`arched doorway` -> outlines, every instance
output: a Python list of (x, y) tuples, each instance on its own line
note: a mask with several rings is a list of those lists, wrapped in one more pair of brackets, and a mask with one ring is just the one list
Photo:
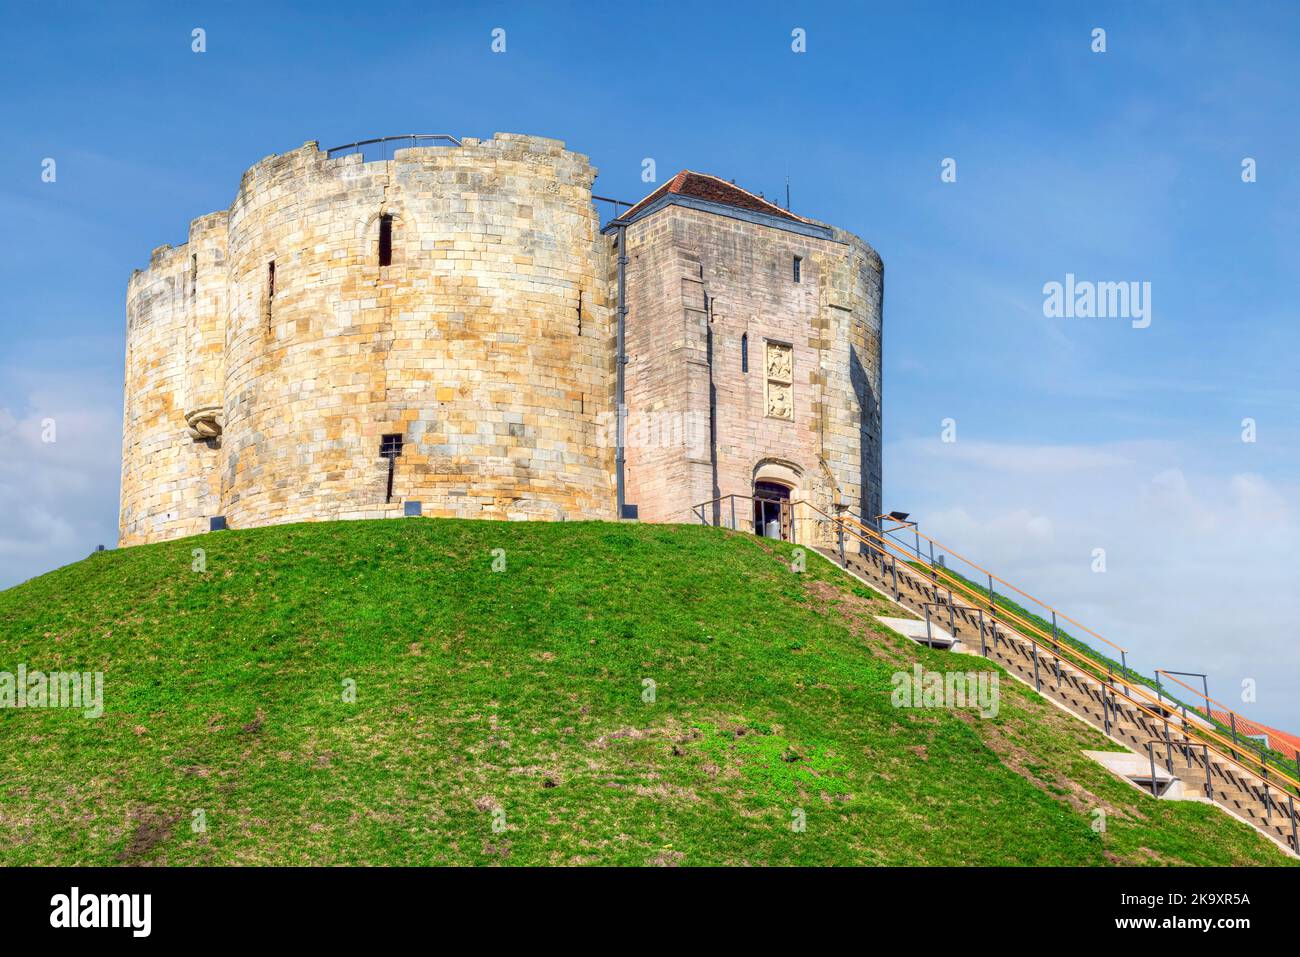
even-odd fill
[(788, 532), (791, 490), (789, 486), (771, 481), (755, 481), (754, 486), (754, 526), (755, 534), (762, 537), (787, 539)]
[(792, 540), (794, 519), (792, 502), (801, 483), (802, 470), (792, 463), (774, 459), (766, 459), (759, 462), (754, 469), (753, 489), (754, 505), (754, 532), (760, 536)]

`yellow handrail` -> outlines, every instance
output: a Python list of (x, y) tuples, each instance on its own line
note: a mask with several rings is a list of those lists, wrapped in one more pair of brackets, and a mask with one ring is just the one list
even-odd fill
[[(1174, 674), (1161, 668), (1156, 668), (1157, 675), (1162, 675), (1195, 694), (1206, 702), (1206, 719), (1210, 721), (1216, 721), (1220, 724), (1224, 723), (1213, 716), (1210, 705), (1217, 705), (1226, 714), (1252, 724), (1258, 723), (1226, 705), (1189, 685)], [(1242, 748), (1242, 750), (1249, 750), (1249, 748)]]
[[(904, 570), (906, 574), (921, 582), (933, 585), (937, 583), (918, 574), (911, 566), (912, 552), (882, 535), (852, 516), (833, 516), (807, 500), (789, 500), (791, 506), (803, 505), (822, 516), (861, 542), (885, 555), (891, 550), (905, 556)], [(1160, 710), (1154, 711), (1124, 691), (1118, 691), (1114, 685), (1115, 678), (1109, 667), (1093, 659), (1067, 642), (1063, 646), (1071, 663), (1085, 671), (1096, 669), (1095, 680), (1107, 682), (1113, 695), (1117, 694), (1142, 712), (1159, 721), (1169, 722), (1169, 714), (1164, 710), (1169, 707), (1163, 699), (1155, 696), (1141, 683), (1124, 680), (1123, 687), (1128, 690), (1136, 690)], [(986, 597), (980, 592), (973, 591), (968, 583), (952, 577), (947, 570), (920, 560), (933, 574), (943, 576), (950, 593), (955, 589), (965, 598), (974, 600), (976, 608), (983, 609), (986, 604), (996, 623), (999, 616), (1004, 620), (1010, 619), (1053, 646), (1053, 652), (1059, 663), (1063, 649), (1059, 638), (1049, 635), (1038, 627), (1005, 608), (999, 608), (990, 596)], [(1257, 773), (1235, 755), (1236, 751), (1244, 749), (1210, 729), (1203, 729), (1185, 720), (1178, 721), (1177, 711), (1170, 708), (1184, 736), (1192, 741), (1194, 731), (1202, 745), (1230, 764), (1252, 774)], [(1300, 794), (1300, 781), (1276, 768), (1270, 769), (1266, 762), (1261, 758), (1256, 760), (1267, 779), (1268, 770), (1273, 770), (1279, 780), (1291, 784)], [(751, 498), (750, 496), (722, 496), (692, 507), (697, 509), (729, 497)], [(1205, 740), (1209, 738), (1229, 749), (1234, 755), (1229, 755)], [(869, 538), (845, 526), (850, 523), (857, 525)], [(956, 556), (956, 553), (935, 542), (942, 549)]]
[[(942, 575), (951, 590), (955, 587), (963, 596), (989, 605), (989, 610), (996, 616), (1009, 617), (1040, 637), (1053, 643), (1053, 653), (1059, 658), (1062, 649), (1058, 638), (1051, 637), (1041, 629), (1005, 608), (999, 608), (980, 592), (972, 592), (968, 584), (953, 578), (941, 567), (931, 565), (920, 559), (935, 575)], [(1210, 739), (1234, 752), (1244, 750), (1239, 745), (1211, 729), (1200, 728), (1183, 719), (1179, 726), (1186, 738), (1201, 738), (1201, 743), (1228, 762), (1252, 774), (1257, 773), (1239, 758), (1225, 753), (1204, 739)], [(858, 525), (873, 539), (882, 546), (904, 555), (910, 564), (912, 553), (855, 519), (850, 520)], [(1142, 683), (1125, 681), (1124, 687), (1138, 692), (1162, 711), (1169, 706), (1164, 700), (1156, 696)], [(1108, 668), (1067, 643), (1065, 648), (1070, 659), (1079, 659), (1098, 671), (1107, 670), (1107, 680), (1113, 680)], [(1273, 771), (1279, 779), (1290, 784), (1300, 792), (1300, 781), (1277, 768), (1271, 768), (1262, 757), (1255, 760), (1267, 778), (1268, 771)], [(1127, 693), (1118, 692), (1128, 701), (1150, 716), (1162, 721), (1168, 721), (1168, 715), (1153, 711)], [(870, 547), (873, 543), (859, 534), (851, 533)], [(827, 514), (809, 503), (804, 503), (822, 514)], [(1101, 681), (1102, 676), (1097, 673), (1094, 677)], [(941, 545), (944, 550), (952, 552)]]
[[(913, 526), (914, 533), (954, 557), (959, 559), (1025, 598), (1054, 613), (1060, 618), (1113, 648), (1126, 654), (1128, 650), (1114, 643), (1083, 625), (1056, 608), (999, 577), (977, 563), (922, 533)], [(877, 534), (872, 528), (851, 515), (846, 515), (847, 520)]]
[[(1165, 701), (1152, 696), (1151, 691), (1142, 684), (1127, 680), (1123, 681), (1123, 690), (1115, 689), (1113, 670), (1076, 648), (1067, 641), (1065, 646), (1066, 653), (1076, 666), (1088, 674), (1089, 668), (1094, 668), (1097, 672), (1092, 678), (1108, 685), (1113, 696), (1117, 694), (1141, 712), (1161, 722), (1165, 722), (1166, 734), (1170, 718)], [(799, 504), (806, 507), (839, 526), (840, 532), (847, 532), (870, 549), (875, 549), (884, 557), (890, 549), (905, 556), (904, 573), (925, 584), (937, 585), (937, 580), (928, 580), (912, 568), (913, 556), (910, 551), (885, 537), (852, 515), (832, 515), (810, 502), (793, 499), (789, 503), (793, 523), (793, 507)], [(997, 606), (992, 600), (992, 596), (985, 597), (982, 593), (972, 591), (969, 584), (962, 580), (954, 580), (944, 568), (934, 566), (923, 559), (919, 559), (936, 576), (943, 575), (951, 597), (954, 585), (963, 598), (974, 599), (976, 609), (983, 610), (986, 604), (995, 621), (995, 629), (999, 615), (1003, 619), (1010, 619), (1022, 624), (1027, 630), (1053, 645), (1053, 653), (1057, 659), (1057, 667), (1060, 668), (1062, 646), (1059, 638), (1049, 635), (1034, 624), (1027, 622), (1014, 612)], [(1237, 767), (1248, 774), (1256, 774), (1256, 771), (1235, 755), (1238, 750), (1244, 750), (1234, 741), (1230, 741), (1212, 729), (1208, 729), (1197, 727), (1185, 718), (1179, 722), (1178, 711), (1173, 710), (1174, 719), (1183, 735), (1190, 742), (1197, 739), (1207, 754), (1212, 751), (1230, 765)], [(1264, 773), (1265, 785), (1269, 782), (1269, 771), (1273, 770), (1277, 776), (1273, 783), (1287, 783), (1300, 794), (1300, 781), (1276, 768), (1271, 768), (1262, 756), (1256, 761)], [(1150, 702), (1157, 702), (1158, 713), (1128, 694), (1128, 690), (1137, 690)], [(1115, 648), (1119, 647), (1065, 615), (1066, 620)], [(922, 536), (945, 551), (979, 568), (978, 564), (974, 563), (927, 536)], [(1023, 596), (1029, 598), (1054, 611), (1047, 603), (1042, 602), (1001, 579), (996, 579)], [(728, 495), (718, 495), (719, 497), (692, 508), (699, 508), (717, 502), (722, 502)], [(851, 523), (866, 532), (866, 537), (861, 533), (845, 526)], [(1206, 756), (1205, 775), (1208, 780), (1210, 775), (1209, 760)], [(1215, 745), (1221, 743), (1231, 754), (1224, 752)], [(891, 555), (895, 565), (897, 568), (897, 558)], [(1167, 744), (1181, 744), (1170, 740)], [(747, 494), (739, 498), (749, 498)], [(1105, 677), (1100, 674), (1105, 670)], [(736, 495), (728, 496), (736, 499)]]

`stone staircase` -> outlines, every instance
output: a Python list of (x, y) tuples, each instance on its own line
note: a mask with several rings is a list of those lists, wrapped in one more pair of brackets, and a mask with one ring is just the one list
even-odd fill
[(986, 656), (1066, 710), (1183, 782), (1184, 796), (1200, 795), (1253, 826), (1292, 853), (1300, 852), (1300, 823), (1293, 794), (1280, 779), (1268, 780), (1266, 768), (1255, 774), (1230, 748), (1224, 754), (1219, 743), (1211, 744), (1190, 717), (1168, 704), (1146, 699), (1152, 692), (1118, 676), (1097, 673), (1105, 668), (1065, 641), (1053, 641), (1006, 620), (1015, 616), (985, 599), (958, 594), (940, 576), (941, 570), (913, 557), (900, 558), (902, 549), (865, 528), (833, 520), (835, 534), (843, 530), (845, 548), (814, 543), (817, 550), (918, 615), (951, 633), (969, 653)]

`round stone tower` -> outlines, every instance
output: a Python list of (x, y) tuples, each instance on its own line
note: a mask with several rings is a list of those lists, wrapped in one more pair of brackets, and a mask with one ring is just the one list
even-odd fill
[(608, 243), (602, 241), (590, 189), (596, 172), (585, 158), (552, 139), (499, 133), (492, 140), (399, 150), (387, 161), (366, 162), (360, 152), (333, 159), (314, 144), (260, 161), (245, 174), (231, 209), (194, 221), (187, 246), (159, 249), (129, 284), (121, 533), (124, 546), (206, 531), (209, 517), (223, 514), (231, 527), (401, 514), (404, 501), (420, 501), (424, 514), (481, 518), (613, 519), (613, 453), (602, 432), (612, 406)]

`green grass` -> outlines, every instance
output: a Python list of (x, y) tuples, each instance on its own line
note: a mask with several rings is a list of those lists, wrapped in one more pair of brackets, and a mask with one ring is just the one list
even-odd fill
[[(64, 709), (0, 709), (0, 864), (895, 864), (1280, 864), (1286, 858), (1255, 832), (1207, 805), (1152, 800), (1083, 756), (1080, 749), (1111, 747), (1100, 736), (1003, 674), (999, 714), (893, 707), (891, 676), (918, 661), (934, 671), (992, 669), (979, 659), (919, 648), (874, 621), (898, 610), (814, 555), (801, 575), (790, 570), (792, 546), (699, 526), (503, 523), (415, 519), (286, 526), (231, 532), (104, 553), (0, 593), (0, 669), (104, 671), (105, 713), (95, 721)], [(206, 572), (192, 571), (194, 548), (206, 550)], [(491, 571), (497, 548), (505, 549), (505, 571)], [(1107, 814), (1104, 834), (1092, 828), (1098, 807)]]

